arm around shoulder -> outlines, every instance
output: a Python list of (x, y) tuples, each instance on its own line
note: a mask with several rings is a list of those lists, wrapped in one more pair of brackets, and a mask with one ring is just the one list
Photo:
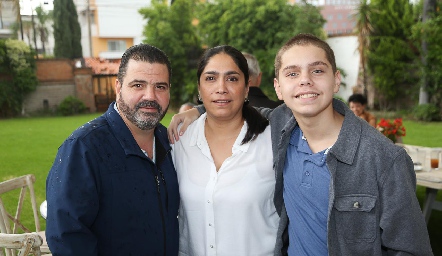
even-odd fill
[[(179, 140), (179, 136), (182, 136), (186, 130), (189, 125), (197, 119), (201, 114), (205, 113), (205, 109), (203, 105), (200, 105), (196, 107), (181, 113), (175, 114), (172, 118), (167, 130), (169, 141), (169, 142), (173, 144), (174, 142)], [(178, 128), (180, 124), (182, 124), (179, 130), (178, 129)]]

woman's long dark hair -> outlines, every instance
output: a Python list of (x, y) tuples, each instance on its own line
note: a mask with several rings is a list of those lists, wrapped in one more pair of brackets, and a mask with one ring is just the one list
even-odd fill
[[(223, 45), (207, 49), (201, 57), (198, 64), (197, 75), (198, 81), (198, 85), (200, 85), (200, 78), (203, 71), (207, 65), (209, 61), (213, 56), (221, 53), (225, 53), (231, 57), (235, 63), (243, 73), (245, 78), (245, 86), (248, 86), (247, 83), (249, 79), (249, 73), (247, 61), (243, 54), (239, 51), (233, 47), (228, 45)], [(242, 110), (242, 114), (248, 125), (248, 129), (246, 134), (244, 138), (240, 144), (244, 144), (255, 139), (260, 133), (262, 133), (269, 124), (269, 121), (265, 118), (254, 108), (248, 105), (248, 101), (243, 104)]]

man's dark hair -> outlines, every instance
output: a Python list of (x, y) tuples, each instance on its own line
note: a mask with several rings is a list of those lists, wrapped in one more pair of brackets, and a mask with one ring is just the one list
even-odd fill
[(117, 77), (119, 82), (122, 84), (127, 71), (127, 66), (130, 59), (137, 61), (141, 61), (146, 62), (153, 64), (153, 63), (164, 64), (166, 65), (169, 73), (169, 86), (172, 74), (171, 64), (167, 56), (163, 51), (158, 48), (148, 44), (139, 44), (131, 47), (126, 50), (122, 57)]

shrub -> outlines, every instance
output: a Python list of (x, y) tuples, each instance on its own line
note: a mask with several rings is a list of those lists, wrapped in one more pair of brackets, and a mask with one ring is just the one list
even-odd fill
[(84, 113), (87, 109), (85, 105), (82, 101), (77, 98), (73, 96), (68, 96), (61, 102), (58, 108), (58, 111), (61, 115), (66, 116)]
[(438, 107), (436, 105), (432, 104), (423, 104), (416, 106), (413, 111), (414, 116), (417, 120), (426, 121), (436, 121), (440, 120), (440, 111)]
[(19, 115), (22, 108), (25, 96), (32, 92), (36, 89), (38, 82), (36, 74), (36, 68), (35, 64), (34, 53), (31, 48), (22, 41), (9, 39), (0, 39), (0, 117), (13, 117)]

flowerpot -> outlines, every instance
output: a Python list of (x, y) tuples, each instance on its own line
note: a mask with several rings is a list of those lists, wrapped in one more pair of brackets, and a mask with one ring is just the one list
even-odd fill
[(388, 138), (394, 143), (403, 143), (402, 138), (402, 136), (399, 136), (391, 134), (392, 135), (387, 135)]

